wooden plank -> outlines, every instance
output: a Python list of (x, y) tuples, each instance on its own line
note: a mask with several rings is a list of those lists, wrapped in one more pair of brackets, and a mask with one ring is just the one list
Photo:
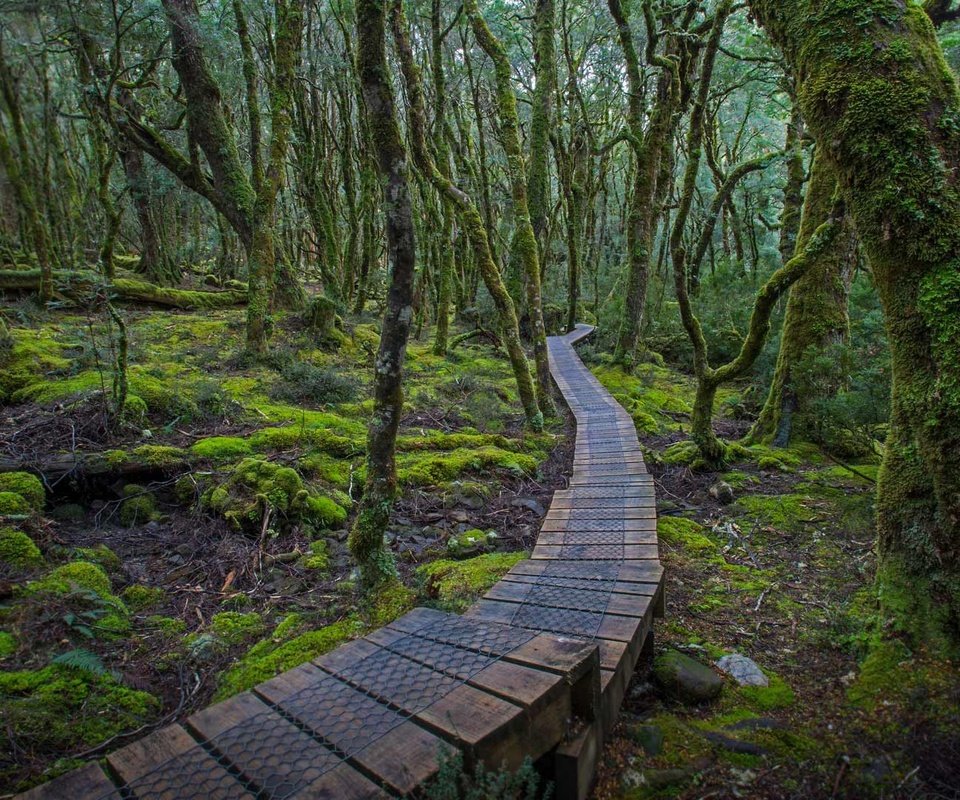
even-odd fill
[(58, 777), (48, 782), (15, 796), (13, 800), (120, 800), (121, 794), (96, 762), (92, 762)]
[(256, 797), (256, 791), (250, 791), (211, 756), (180, 725), (171, 725), (108, 755), (107, 762), (115, 774), (130, 787), (133, 796), (147, 800), (237, 800)]
[(622, 581), (602, 582), (584, 580), (575, 578), (557, 577), (556, 578), (537, 576), (510, 572), (501, 580), (504, 582), (537, 583), (542, 585), (555, 586), (559, 588), (590, 588), (591, 583), (595, 585), (599, 583), (610, 588), (614, 591), (621, 594), (634, 594), (652, 597), (657, 597), (659, 584)]
[(612, 519), (608, 518), (584, 519), (578, 515), (574, 519), (554, 517), (545, 519), (541, 528), (541, 532), (591, 531), (598, 532), (607, 532), (616, 531), (625, 533), (629, 531), (644, 532), (656, 532), (656, 516), (649, 516), (631, 519)]
[(342, 682), (311, 664), (304, 664), (256, 687), (256, 693), (294, 719), (301, 725), (334, 746), (367, 774), (374, 775), (399, 794), (407, 794), (433, 777), (439, 768), (438, 757), (448, 746), (440, 739), (394, 710)]
[(625, 561), (634, 560), (658, 560), (658, 545), (652, 544), (626, 544), (616, 545), (594, 544), (565, 544), (559, 545), (539, 544), (534, 548), (531, 559), (551, 559), (556, 560), (579, 559)]
[(499, 763), (503, 760), (514, 769), (523, 761), (523, 750), (516, 738), (525, 728), (522, 708), (422, 665), (384, 650), (369, 640), (357, 640), (346, 644), (315, 661), (317, 666), (359, 689), (368, 692), (410, 714), (422, 725), (463, 750), (466, 762)]
[(255, 786), (271, 797), (322, 797), (325, 790), (331, 796), (357, 798), (382, 797), (383, 793), (377, 786), (354, 770), (332, 751), (282, 717), (253, 694), (245, 692), (192, 716), (187, 723), (201, 739), (206, 740)]
[[(597, 534), (594, 532), (566, 531), (544, 531), (537, 538), (538, 545), (561, 545), (565, 544), (576, 545), (596, 543)], [(611, 532), (611, 536), (619, 538), (622, 544), (642, 544), (655, 545), (658, 541), (654, 530), (647, 531), (637, 531)]]

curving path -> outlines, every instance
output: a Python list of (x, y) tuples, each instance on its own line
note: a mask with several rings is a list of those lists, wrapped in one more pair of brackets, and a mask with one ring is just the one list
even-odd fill
[(529, 756), (555, 781), (558, 799), (586, 797), (603, 740), (614, 723), (629, 679), (663, 604), (662, 571), (658, 558), (654, 488), (645, 468), (632, 420), (583, 365), (572, 347), (594, 329), (580, 325), (567, 336), (549, 338), (551, 373), (578, 422), (574, 466), (569, 488), (555, 493), (531, 558), (517, 565), (463, 616), (418, 608), (383, 628), (190, 717), (182, 724), (168, 726), (107, 756), (103, 765), (92, 763), (18, 797), (33, 800), (185, 800), (320, 798), (345, 799), (401, 797), (414, 792), (435, 774), (443, 751), (460, 750), (468, 767), (478, 762), (515, 768)]

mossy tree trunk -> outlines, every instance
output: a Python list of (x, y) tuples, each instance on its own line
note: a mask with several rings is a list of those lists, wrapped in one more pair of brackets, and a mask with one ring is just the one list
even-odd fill
[(440, 194), (454, 203), (458, 210), (481, 276), (496, 308), (501, 335), (509, 357), (527, 422), (534, 429), (542, 429), (543, 419), (528, 362), (521, 343), (515, 306), (507, 290), (492, 252), (484, 220), (471, 198), (438, 170), (427, 148), (425, 113), (420, 71), (414, 59), (407, 23), (403, 11), (402, 0), (391, 0), (391, 22), (408, 101), (408, 124), (414, 162)]
[[(551, 381), (542, 306), (542, 292), (539, 247), (532, 223), (528, 200), (526, 168), (520, 138), (520, 127), (515, 93), (512, 84), (512, 68), (506, 51), (480, 14), (476, 0), (465, 0), (464, 8), (470, 20), (474, 35), (481, 47), (493, 61), (496, 87), (496, 106), (501, 126), (500, 133), (505, 153), (513, 203), (514, 227), (511, 258), (517, 258), (522, 267), (526, 288), (527, 310), (531, 323), (537, 387), (537, 400), (542, 413), (554, 413), (551, 395)], [(538, 39), (546, 38), (542, 31), (537, 31)], [(549, 34), (552, 40), (553, 30), (551, 23)], [(538, 133), (534, 130), (531, 135), (535, 140)]]
[[(816, 428), (810, 417), (814, 402), (841, 387), (817, 382), (822, 394), (812, 394), (812, 385), (800, 392), (795, 371), (801, 361), (813, 351), (818, 353), (846, 339), (849, 327), (848, 302), (850, 287), (858, 252), (857, 238), (851, 221), (846, 216), (833, 244), (814, 260), (809, 269), (790, 289), (776, 367), (769, 394), (760, 416), (747, 437), (750, 442), (767, 441), (778, 447), (787, 447), (793, 437), (803, 438)], [(815, 230), (829, 218), (837, 185), (835, 168), (819, 151), (814, 158), (796, 248), (799, 252), (805, 249)]]
[(26, 128), (14, 79), (0, 51), (0, 98), (12, 135), (8, 134), (3, 120), (0, 116), (0, 163), (17, 199), (19, 211), (23, 216), (22, 223), (28, 234), (40, 272), (38, 296), (41, 303), (46, 303), (52, 298), (53, 288), (54, 253), (49, 230), (42, 217), (37, 192), (36, 170), (27, 143), (29, 134)]
[[(441, 196), (441, 207), (442, 223), (440, 227), (437, 272), (437, 320), (433, 351), (436, 355), (446, 355), (449, 333), (449, 321), (452, 303), (452, 290), (454, 266), (454, 227), (455, 209), (450, 198)], [(447, 121), (446, 114), (447, 94), (443, 64), (443, 35), (440, 0), (431, 0), (431, 71), (433, 80), (435, 109), (433, 125), (434, 150), (438, 169), (447, 180), (452, 179), (449, 148), (447, 142)]]
[(834, 167), (874, 277), (883, 309), (891, 348), (893, 381), (891, 428), (878, 485), (877, 506), (882, 575), (906, 574), (914, 610), (907, 624), (930, 629), (932, 621), (955, 646), (960, 645), (960, 260), (960, 193), (956, 177), (960, 168), (960, 91), (940, 49), (933, 26), (922, 7), (886, 0), (863, 0), (853, 13), (845, 0), (749, 0), (752, 11), (784, 53), (796, 78), (802, 116)]
[(550, 150), (550, 133), (554, 126), (557, 84), (557, 73), (555, 35), (555, 0), (536, 0), (533, 22), (533, 41), (535, 86), (533, 95), (529, 139), (528, 202), (531, 223), (538, 245), (542, 274), (547, 273), (549, 254), (549, 244), (545, 238), (547, 232), (551, 198), (549, 162)]
[[(199, 12), (196, 0), (162, 0), (171, 33), (172, 62), (182, 85), (189, 142), (203, 153), (210, 170), (209, 175), (198, 167), (195, 153), (184, 155), (147, 121), (136, 103), (120, 103), (125, 114), (116, 120), (121, 132), (192, 190), (208, 200), (221, 213), (237, 234), (247, 255), (249, 296), (246, 338), (247, 349), (256, 355), (266, 352), (277, 269), (275, 218), (277, 196), (283, 183), (285, 154), (290, 130), (296, 67), (303, 24), (302, 0), (274, 0), (274, 37), (272, 50), (272, 80), (269, 87), (271, 138), (264, 162), (259, 133), (260, 118), (256, 86), (250, 86), (252, 49), (245, 44), (246, 28), (239, 5), (238, 29), (245, 70), (249, 145), (256, 147), (250, 154), (251, 167), (249, 175), (242, 162), (230, 112), (204, 52)], [(291, 302), (302, 301), (303, 294), (298, 284), (286, 287), (284, 294)]]
[(392, 559), (382, 543), (396, 493), (395, 443), (403, 406), (402, 369), (413, 316), (413, 289), (416, 259), (414, 225), (408, 177), (407, 157), (397, 119), (386, 56), (385, 0), (358, 0), (356, 14), (358, 46), (357, 65), (363, 92), (367, 117), (383, 183), (383, 201), (387, 238), (387, 252), (391, 276), (374, 377), (374, 409), (368, 431), (367, 478), (360, 512), (349, 537), (350, 550), (360, 566), (364, 581), (369, 586), (395, 575)]
[(687, 140), (687, 159), (679, 205), (670, 238), (674, 275), (674, 287), (683, 325), (690, 339), (694, 354), (694, 371), (697, 382), (697, 390), (691, 423), (693, 439), (705, 463), (720, 466), (725, 458), (725, 447), (713, 431), (712, 422), (716, 391), (720, 386), (745, 374), (759, 356), (768, 333), (771, 314), (777, 301), (810, 267), (834, 238), (838, 226), (835, 212), (815, 231), (803, 252), (775, 272), (756, 296), (747, 334), (739, 352), (733, 360), (717, 368), (710, 366), (707, 344), (700, 323), (693, 310), (689, 292), (688, 268), (691, 260), (699, 263), (704, 255), (717, 218), (737, 181), (750, 171), (760, 168), (772, 159), (770, 155), (746, 162), (731, 172), (715, 198), (705, 225), (693, 248), (692, 258), (688, 253), (684, 233), (692, 205), (703, 148), (703, 126), (712, 73), (725, 21), (732, 9), (732, 0), (720, 0), (704, 52), (700, 83), (692, 110)]
[[(625, 222), (626, 234), (626, 290), (623, 316), (615, 350), (615, 360), (628, 370), (632, 369), (640, 356), (651, 257), (659, 210), (656, 203), (658, 178), (665, 149), (672, 140), (684, 105), (684, 82), (691, 59), (673, 36), (668, 41), (668, 53), (657, 53), (660, 39), (651, 0), (643, 0), (641, 5), (647, 32), (646, 63), (659, 70), (653, 107), (647, 115), (643, 106), (644, 85), (640, 59), (635, 46), (628, 6), (619, 0), (608, 0), (608, 7), (616, 25), (627, 78), (628, 103), (625, 136), (634, 151), (634, 164)], [(682, 20), (675, 20), (678, 32), (684, 32), (692, 20), (695, 8), (692, 4)]]

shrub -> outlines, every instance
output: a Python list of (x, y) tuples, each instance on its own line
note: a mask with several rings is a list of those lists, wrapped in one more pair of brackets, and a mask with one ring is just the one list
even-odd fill
[(356, 397), (359, 387), (358, 381), (350, 377), (340, 374), (337, 370), (325, 367), (319, 367), (306, 362), (293, 362), (283, 368), (281, 372), (282, 380), (274, 384), (270, 391), (271, 399), (300, 403), (325, 404), (350, 402)]

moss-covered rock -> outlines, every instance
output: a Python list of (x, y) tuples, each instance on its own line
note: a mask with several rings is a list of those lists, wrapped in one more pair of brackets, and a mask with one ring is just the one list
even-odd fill
[(11, 492), (20, 495), (34, 511), (42, 511), (45, 503), (45, 492), (41, 482), (35, 475), (25, 472), (11, 472), (7, 473), (0, 473), (0, 492)]
[(122, 567), (122, 563), (118, 555), (112, 551), (109, 547), (102, 543), (92, 547), (78, 547), (72, 549), (71, 555), (74, 560), (88, 561), (98, 565), (108, 572), (119, 572)]
[(166, 593), (161, 587), (153, 587), (140, 584), (134, 584), (122, 590), (121, 597), (131, 611), (138, 612), (152, 609), (162, 604), (166, 598)]
[(120, 505), (119, 518), (122, 525), (126, 527), (132, 527), (146, 523), (159, 517), (154, 495), (141, 486), (134, 484), (127, 484), (123, 490), (124, 499)]
[(29, 569), (43, 565), (43, 557), (39, 549), (31, 538), (25, 533), (16, 529), (7, 527), (0, 529), (0, 562), (17, 569)]
[(34, 513), (34, 509), (28, 501), (19, 494), (7, 491), (0, 491), (0, 517), (24, 518), (29, 516)]
[(329, 572), (329, 550), (327, 542), (322, 538), (310, 543), (309, 548), (310, 553), (302, 559), (302, 564), (305, 569), (314, 570), (322, 574)]
[(0, 631), (0, 659), (6, 658), (16, 652), (17, 648), (17, 643), (15, 637), (10, 633), (6, 631)]
[(442, 608), (461, 612), (474, 600), (495, 583), (514, 566), (528, 556), (524, 552), (485, 554), (461, 561), (439, 560), (425, 564), (417, 569), (417, 575), (422, 583), (424, 595)]
[(45, 576), (26, 585), (27, 594), (37, 594), (46, 593), (56, 595), (65, 595), (78, 589), (92, 592), (105, 600), (117, 600), (113, 594), (110, 578), (100, 566), (87, 561), (75, 561), (57, 567)]
[(346, 510), (329, 498), (317, 494), (308, 488), (294, 469), (255, 458), (247, 458), (237, 464), (225, 481), (206, 490), (201, 497), (201, 505), (222, 516), (237, 529), (252, 529), (259, 533), (265, 514), (269, 514), (269, 524), (281, 527), (303, 523), (316, 529), (331, 528), (341, 524), (346, 520)]
[(446, 452), (436, 454), (426, 453), (402, 453), (398, 458), (398, 479), (403, 484), (411, 486), (436, 486), (453, 480), (471, 472), (480, 472), (496, 468), (504, 469), (517, 474), (535, 475), (540, 459), (530, 454), (512, 452), (496, 447), (489, 446), (477, 448), (459, 448)]

